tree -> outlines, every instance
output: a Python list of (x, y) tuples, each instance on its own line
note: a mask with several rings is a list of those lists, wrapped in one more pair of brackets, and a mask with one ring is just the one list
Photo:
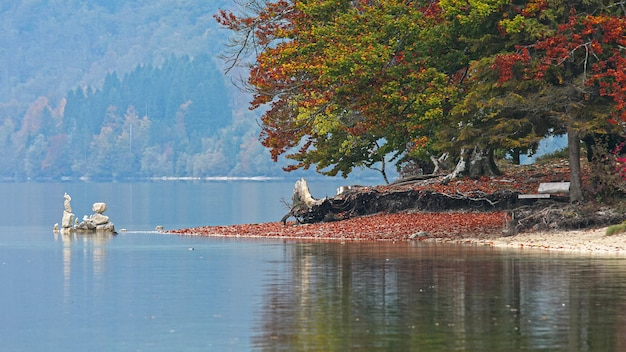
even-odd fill
[(124, 121), (120, 123), (119, 133), (116, 138), (114, 147), (111, 151), (113, 160), (115, 160), (115, 176), (130, 177), (141, 169), (141, 159), (143, 152), (149, 145), (149, 136), (150, 122), (146, 115), (142, 119), (133, 105), (128, 107), (124, 116)]
[(345, 177), (355, 166), (373, 167), (378, 164), (384, 176), (384, 162), (388, 155), (401, 163), (403, 155), (428, 149), (433, 130), (440, 121), (456, 92), (452, 74), (464, 65), (462, 53), (455, 49), (454, 41), (441, 17), (441, 11), (436, 1), (345, 1), (296, 1), (254, 2), (251, 15), (239, 17), (230, 12), (222, 11), (217, 18), (219, 22), (236, 33), (234, 44), (236, 51), (229, 57), (233, 66), (241, 62), (252, 46), (259, 51), (251, 65), (247, 87), (254, 93), (252, 109), (270, 105), (262, 117), (261, 143), (269, 148), (275, 162), (282, 153), (296, 162), (285, 170), (317, 166), (317, 171), (330, 175), (341, 173)]
[(274, 161), (282, 154), (295, 161), (287, 170), (317, 166), (318, 171), (332, 176), (340, 172), (344, 176), (356, 166), (372, 167), (390, 156), (398, 163), (438, 151), (450, 151), (461, 155), (457, 169), (474, 174), (494, 174), (498, 172), (493, 162), (494, 150), (501, 149), (517, 153), (534, 149), (545, 135), (570, 133), (572, 200), (581, 200), (577, 135), (595, 131), (606, 132), (607, 113), (612, 121), (625, 120), (624, 6), (622, 2), (529, 0), (442, 1), (254, 1), (242, 17), (222, 10), (217, 20), (235, 33), (229, 65), (244, 63), (250, 54), (248, 87), (253, 93), (252, 110), (268, 106), (262, 117), (261, 143), (270, 149)]
[[(626, 8), (623, 1), (555, 1), (536, 0), (527, 2), (519, 8), (516, 16), (504, 19), (500, 23), (503, 33), (516, 42), (515, 51), (501, 55), (494, 66), (499, 72), (501, 81), (515, 80), (511, 73), (516, 69), (521, 69), (521, 77), (516, 78), (520, 85), (530, 81), (541, 82), (539, 93), (525, 94), (526, 103), (548, 101), (543, 107), (542, 113), (556, 118), (562, 128), (567, 130), (571, 180), (570, 201), (579, 201), (583, 199), (580, 169), (580, 135), (590, 133), (608, 133), (613, 129), (607, 126), (607, 121), (617, 127), (626, 121)], [(525, 60), (514, 60), (521, 53), (525, 53)]]

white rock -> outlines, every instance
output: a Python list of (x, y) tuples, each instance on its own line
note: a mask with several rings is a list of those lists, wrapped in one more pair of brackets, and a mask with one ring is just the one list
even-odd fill
[(100, 214), (104, 213), (107, 209), (107, 207), (106, 203), (101, 202), (97, 202), (92, 205), (92, 211), (96, 213)]
[(96, 226), (96, 231), (102, 231), (111, 232), (115, 232), (115, 228), (113, 223), (109, 222), (107, 222), (107, 223)]
[(96, 225), (100, 225), (105, 224), (109, 222), (109, 217), (98, 213), (91, 215), (90, 220), (91, 222)]
[(68, 213), (72, 213), (72, 210), (70, 202), (71, 201), (71, 197), (66, 193), (64, 195), (64, 210)]
[(69, 212), (65, 211), (64, 210), (62, 221), (62, 228), (72, 228), (74, 224), (75, 216), (75, 215)]

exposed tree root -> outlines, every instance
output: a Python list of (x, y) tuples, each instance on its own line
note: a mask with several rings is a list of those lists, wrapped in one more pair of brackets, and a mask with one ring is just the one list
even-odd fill
[(490, 194), (478, 191), (465, 193), (458, 192), (451, 194), (443, 193), (427, 190), (417, 190), (413, 189), (401, 190), (390, 190), (382, 192), (369, 188), (357, 188), (333, 197), (323, 199), (309, 207), (305, 206), (301, 202), (292, 207), (290, 212), (281, 219), (284, 224), (289, 217), (293, 217), (300, 223), (312, 223), (341, 220), (354, 217), (384, 212), (391, 213), (407, 210), (413, 210), (433, 212), (454, 210), (491, 211), (510, 209), (517, 200), (518, 193), (505, 190), (498, 191)]
[(461, 212), (475, 212), (506, 211), (508, 215), (503, 224), (503, 234), (512, 235), (519, 232), (543, 230), (567, 230), (615, 224), (626, 220), (626, 215), (611, 208), (595, 208), (567, 203), (561, 200), (526, 201), (518, 199), (519, 192), (507, 190), (498, 190), (492, 193), (486, 193), (481, 191), (446, 193), (423, 189), (404, 188), (392, 188), (381, 190), (369, 187), (352, 187), (333, 197), (316, 200), (311, 197), (306, 184), (299, 183), (294, 190), (294, 205), (281, 220), (285, 225), (288, 218), (294, 217), (298, 223), (305, 224), (343, 220), (361, 216), (379, 213), (395, 213), (405, 211), (444, 212), (454, 211)]
[(626, 214), (607, 207), (595, 208), (588, 206), (582, 206), (574, 204), (567, 204), (551, 202), (538, 202), (531, 206), (523, 206), (512, 210), (510, 214), (513, 222), (515, 231), (544, 230), (566, 230), (605, 226), (622, 222), (626, 219)]

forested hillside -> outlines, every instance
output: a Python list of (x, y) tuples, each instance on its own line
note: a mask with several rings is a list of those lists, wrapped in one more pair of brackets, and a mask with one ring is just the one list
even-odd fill
[(226, 35), (213, 18), (218, 9), (232, 7), (231, 1), (107, 0), (89, 1), (21, 0), (0, 3), (0, 51), (0, 171), (0, 178), (7, 180), (75, 178), (108, 179), (172, 176), (187, 177), (277, 175), (282, 173), (281, 168), (271, 161), (269, 154), (258, 142), (259, 127), (255, 115), (246, 108), (247, 97), (235, 88), (223, 73), (222, 61), (216, 57), (224, 48)]

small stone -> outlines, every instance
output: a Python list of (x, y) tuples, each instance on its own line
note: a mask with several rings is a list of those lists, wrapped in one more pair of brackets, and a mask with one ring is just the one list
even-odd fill
[(429, 236), (428, 232), (424, 231), (420, 231), (415, 233), (414, 233), (408, 236), (409, 239), (413, 239), (424, 238)]

